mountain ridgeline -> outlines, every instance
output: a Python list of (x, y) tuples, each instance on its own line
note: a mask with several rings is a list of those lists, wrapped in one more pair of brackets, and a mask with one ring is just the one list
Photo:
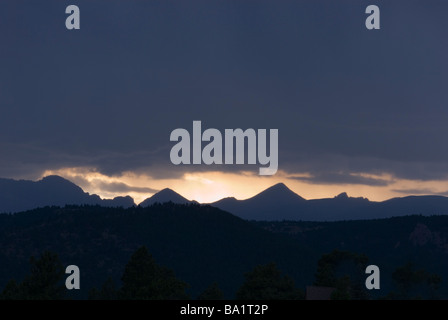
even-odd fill
[(0, 212), (5, 213), (14, 213), (29, 210), (40, 207), (51, 206), (61, 206), (73, 204), (99, 205), (107, 207), (130, 207), (135, 205), (133, 199), (129, 196), (103, 200), (97, 195), (91, 195), (83, 191), (80, 187), (69, 181), (59, 176), (48, 176), (36, 182), (25, 180), (0, 179)]
[[(268, 221), (280, 221), (284, 220), (299, 221), (330, 221), (353, 220), (364, 220), (413, 215), (423, 215), (427, 216), (448, 214), (448, 197), (440, 196), (410, 196), (399, 198), (395, 198), (380, 202), (375, 202), (362, 197), (350, 197), (344, 192), (333, 198), (317, 199), (306, 200), (292, 191), (284, 183), (279, 183), (248, 199), (238, 200), (233, 197), (225, 198), (208, 204), (233, 214), (245, 220)], [(165, 189), (142, 202), (140, 206), (144, 207), (158, 202), (162, 203), (170, 201), (177, 204), (198, 203), (187, 199), (170, 189)]]
[[(302, 289), (314, 283), (319, 259), (333, 250), (366, 255), (371, 263), (381, 268), (381, 291), (370, 293), (372, 297), (408, 297), (448, 297), (448, 198), (435, 196), (407, 197), (380, 202), (372, 202), (364, 198), (352, 198), (343, 193), (332, 199), (305, 200), (282, 184), (275, 185), (249, 199), (226, 198), (211, 204), (202, 204), (189, 200), (170, 189), (163, 189), (137, 206), (130, 197), (102, 200), (98, 195), (90, 195), (74, 184), (60, 177), (52, 176), (37, 182), (6, 180), (0, 180), (1, 210), (15, 214), (0, 214), (0, 290), (13, 280), (22, 281), (29, 270), (29, 258), (46, 250), (57, 253), (64, 265), (77, 264), (82, 274), (83, 291), (73, 292), (74, 298), (87, 298), (89, 288), (98, 288), (109, 280), (120, 286), (124, 268), (132, 253), (143, 244), (158, 263), (172, 269), (177, 277), (189, 285), (188, 294), (192, 297), (197, 297), (214, 283), (229, 298), (234, 298), (247, 273), (258, 266), (273, 263), (283, 272), (291, 277), (297, 287)], [(433, 275), (437, 281), (429, 287), (419, 278), (409, 278), (406, 286), (414, 286), (413, 291), (396, 289), (395, 281), (402, 279), (401, 274), (415, 269), (416, 275)], [(360, 273), (351, 273), (350, 277), (366, 280), (364, 270)], [(28, 207), (41, 207), (24, 211)]]
[(345, 192), (333, 198), (306, 200), (288, 189), (284, 184), (280, 183), (271, 187), (251, 198), (243, 200), (238, 200), (234, 198), (226, 198), (210, 204), (232, 213), (246, 220), (271, 221), (291, 220), (312, 221), (330, 221), (376, 219), (410, 215), (443, 215), (448, 214), (448, 198), (441, 196), (411, 196), (400, 198), (395, 198), (380, 202), (374, 202), (362, 197), (357, 198), (349, 197)]
[[(333, 198), (306, 200), (292, 191), (283, 183), (279, 183), (248, 199), (238, 200), (232, 197), (224, 198), (209, 205), (222, 209), (246, 220), (267, 221), (280, 221), (284, 220), (301, 221), (330, 221), (376, 219), (418, 214), (427, 216), (448, 214), (448, 197), (440, 196), (410, 196), (378, 202), (371, 201), (366, 198), (355, 198), (343, 193)], [(117, 197), (113, 199), (101, 199), (97, 194), (90, 195), (72, 182), (57, 176), (48, 176), (37, 182), (21, 180), (0, 179), (0, 212), (9, 213), (19, 212), (45, 206), (84, 205), (98, 205), (106, 207), (119, 207), (128, 208), (136, 205), (131, 197)], [(196, 201), (187, 199), (173, 190), (166, 188), (156, 193), (139, 204), (142, 208), (158, 203), (172, 202), (179, 204), (186, 204), (197, 203)]]

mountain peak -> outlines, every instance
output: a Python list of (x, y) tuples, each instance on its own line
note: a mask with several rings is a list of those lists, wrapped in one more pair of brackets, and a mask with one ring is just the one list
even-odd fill
[(0, 212), (18, 212), (33, 209), (38, 207), (53, 206), (76, 205), (92, 205), (117, 206), (128, 207), (134, 205), (133, 199), (129, 198), (112, 200), (103, 200), (96, 194), (91, 195), (83, 191), (83, 189), (72, 182), (60, 176), (54, 175), (44, 177), (39, 181), (4, 179), (0, 179)]
[(289, 215), (292, 211), (291, 218), (293, 220), (297, 211), (302, 209), (307, 201), (291, 190), (283, 183), (278, 183), (250, 198), (242, 200), (237, 200), (234, 198), (226, 198), (213, 203), (212, 205), (236, 215), (244, 219), (251, 220), (282, 220), (286, 211)]
[(283, 183), (278, 183), (274, 185), (273, 185), (270, 187), (269, 187), (260, 193), (269, 192), (293, 192)]
[(290, 190), (284, 183), (280, 182), (281, 183), (278, 183), (274, 185), (267, 189), (285, 190), (289, 190), (290, 192)]
[(72, 184), (70, 181), (60, 176), (56, 175), (49, 175), (44, 177), (39, 181), (37, 182), (41, 182), (50, 183), (48, 182), (55, 183), (66, 183), (68, 182)]
[(50, 175), (44, 177), (40, 180), (36, 182), (38, 186), (39, 185), (43, 187), (52, 189), (53, 191), (58, 193), (63, 192), (70, 192), (74, 195), (76, 193), (80, 195), (85, 193), (84, 192), (81, 187), (80, 187), (72, 182), (60, 176), (56, 175)]
[(276, 201), (282, 201), (287, 199), (304, 200), (306, 199), (304, 199), (290, 189), (283, 183), (278, 183), (266, 189), (255, 196), (252, 198), (261, 198), (261, 197), (265, 198), (276, 199)]
[(343, 192), (338, 195), (334, 197), (337, 199), (347, 199), (349, 198), (347, 193), (345, 192)]
[(54, 179), (65, 180), (64, 178), (58, 175), (49, 175), (44, 177), (40, 180), (47, 180), (51, 179), (49, 180)]
[(168, 194), (175, 195), (179, 195), (178, 193), (173, 190), (169, 188), (165, 188), (156, 193), (157, 194), (161, 195), (162, 194)]
[(140, 206), (145, 207), (150, 206), (155, 203), (160, 203), (171, 202), (181, 204), (189, 203), (193, 202), (189, 200), (184, 197), (171, 189), (167, 188), (164, 188), (149, 198), (140, 203)]

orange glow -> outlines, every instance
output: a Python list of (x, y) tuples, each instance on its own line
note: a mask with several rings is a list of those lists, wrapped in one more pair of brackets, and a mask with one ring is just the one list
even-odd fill
[[(391, 185), (385, 186), (351, 185), (350, 184), (338, 185), (314, 184), (296, 179), (281, 171), (273, 176), (260, 176), (251, 172), (229, 173), (213, 171), (207, 172), (192, 172), (184, 174), (182, 178), (174, 179), (155, 179), (149, 175), (126, 172), (119, 176), (106, 176), (91, 168), (66, 168), (46, 171), (42, 176), (53, 175), (59, 175), (78, 185), (86, 192), (97, 194), (103, 198), (110, 198), (128, 195), (134, 198), (137, 204), (154, 194), (154, 192), (137, 190), (125, 191), (105, 191), (102, 186), (112, 183), (123, 183), (132, 188), (148, 188), (159, 190), (169, 187), (189, 200), (195, 200), (202, 203), (210, 203), (226, 197), (234, 197), (238, 199), (244, 199), (249, 198), (277, 183), (284, 182), (290, 189), (306, 199), (330, 198), (346, 191), (350, 197), (366, 197), (373, 201), (381, 201), (395, 197), (402, 197), (408, 194), (393, 191), (401, 189), (412, 190), (412, 189), (429, 190), (436, 194), (446, 192), (447, 181), (428, 181), (396, 180), (389, 176), (381, 176), (363, 175), (363, 176), (391, 181)], [(300, 176), (306, 177), (310, 176), (305, 173)]]

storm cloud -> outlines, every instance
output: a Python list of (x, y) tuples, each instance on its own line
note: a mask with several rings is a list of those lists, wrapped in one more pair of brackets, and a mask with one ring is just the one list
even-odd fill
[(379, 179), (354, 175), (353, 174), (335, 173), (323, 173), (315, 176), (305, 177), (289, 177), (291, 178), (307, 182), (314, 184), (323, 184), (330, 185), (335, 184), (339, 185), (350, 184), (358, 184), (374, 186), (388, 186), (391, 182), (387, 180), (383, 179)]
[[(90, 167), (110, 177), (128, 171), (145, 173), (153, 177), (178, 177), (189, 171), (239, 171), (240, 166), (173, 166), (169, 160), (170, 132), (177, 128), (191, 129), (193, 120), (201, 120), (205, 128), (279, 129), (279, 170), (292, 175), (305, 172), (311, 176), (301, 180), (313, 183), (345, 183), (383, 186), (390, 183), (383, 179), (368, 178), (359, 174), (388, 174), (397, 178), (423, 180), (442, 180), (448, 177), (447, 121), (448, 117), (448, 91), (446, 85), (448, 46), (446, 39), (448, 2), (431, 0), (431, 6), (419, 1), (375, 1), (381, 10), (381, 29), (369, 31), (364, 26), (368, 1), (147, 1), (77, 1), (81, 14), (81, 30), (65, 30), (65, 3), (5, 0), (0, 2), (0, 110), (0, 177), (37, 177), (46, 170), (68, 167)], [(135, 190), (130, 186), (108, 185), (109, 190)], [(248, 167), (255, 172), (259, 166)]]

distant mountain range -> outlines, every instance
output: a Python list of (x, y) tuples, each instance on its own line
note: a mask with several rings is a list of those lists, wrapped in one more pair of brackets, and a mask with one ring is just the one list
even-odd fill
[(108, 199), (104, 200), (97, 195), (91, 195), (83, 191), (80, 187), (69, 181), (59, 176), (48, 176), (37, 182), (26, 180), (0, 179), (0, 212), (7, 213), (15, 213), (40, 207), (51, 206), (63, 206), (69, 204), (78, 204), (99, 205), (109, 207), (122, 207), (127, 208), (135, 205), (134, 200), (130, 197), (117, 197), (111, 200)]
[(344, 192), (333, 198), (306, 200), (293, 192), (284, 183), (279, 183), (248, 199), (240, 200), (233, 198), (226, 198), (210, 204), (247, 220), (264, 220), (271, 221), (278, 220), (327, 221), (375, 219), (411, 215), (437, 215), (448, 214), (448, 198), (441, 196), (411, 196), (399, 198), (395, 198), (381, 202), (374, 202), (362, 197), (358, 198), (350, 197)]
[[(238, 200), (233, 197), (225, 198), (209, 204), (247, 220), (254, 220), (279, 221), (283, 220), (324, 221), (354, 220), (384, 218), (416, 214), (427, 215), (441, 215), (448, 214), (448, 197), (438, 196), (411, 196), (392, 199), (380, 202), (370, 201), (366, 198), (359, 198), (349, 197), (345, 192), (333, 198), (306, 200), (292, 191), (283, 183), (279, 183), (248, 199)], [(80, 187), (69, 181), (58, 176), (48, 176), (37, 182), (22, 180), (0, 179), (0, 212), (18, 212), (51, 205), (62, 206), (69, 204), (80, 205), (84, 204), (126, 208), (135, 206), (134, 200), (130, 197), (117, 197), (111, 200), (101, 198), (97, 195), (91, 195), (83, 191)], [(157, 203), (173, 202), (178, 204), (197, 203), (196, 201), (187, 199), (173, 190), (166, 188), (143, 201), (139, 205), (143, 207), (147, 207)]]

